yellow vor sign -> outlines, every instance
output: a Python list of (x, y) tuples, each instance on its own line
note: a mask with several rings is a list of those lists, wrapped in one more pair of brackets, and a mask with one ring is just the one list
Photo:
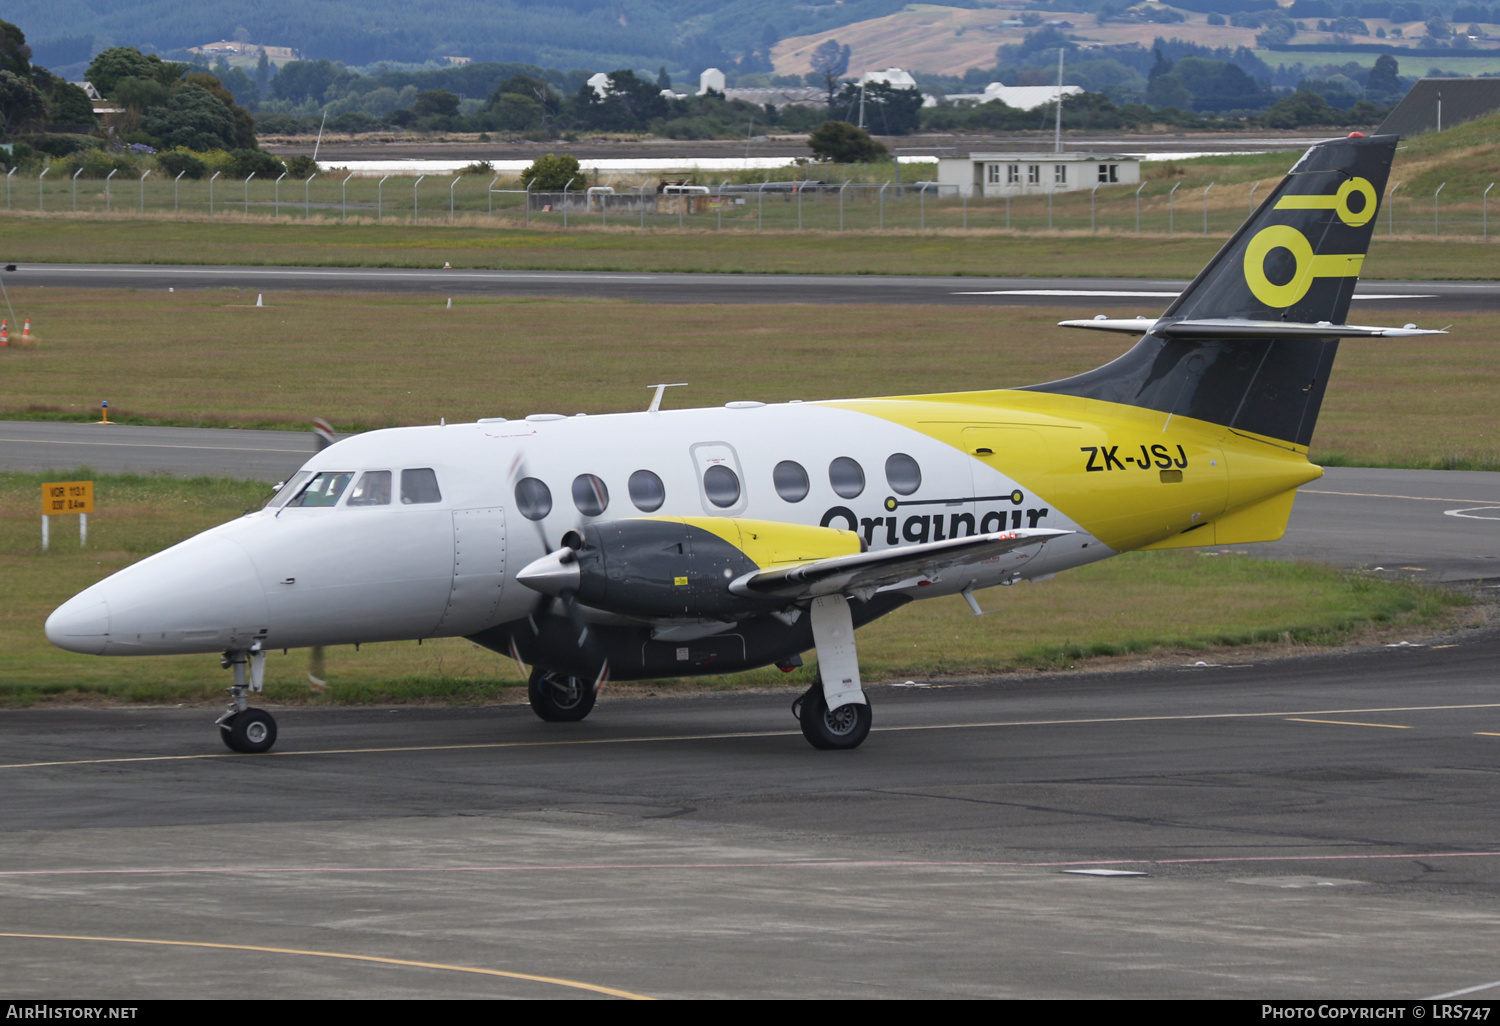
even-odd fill
[(43, 515), (74, 514), (84, 514), (94, 512), (94, 483), (89, 481), (43, 483), (41, 490)]

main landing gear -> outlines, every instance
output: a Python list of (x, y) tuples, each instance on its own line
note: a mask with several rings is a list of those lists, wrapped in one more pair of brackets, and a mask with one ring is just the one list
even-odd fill
[(253, 754), (269, 751), (276, 741), (277, 727), (274, 719), (267, 711), (248, 707), (248, 692), (261, 692), (263, 685), (265, 654), (257, 642), (250, 651), (234, 650), (225, 652), (221, 658), (221, 666), (233, 669), (235, 683), (228, 689), (231, 699), (229, 707), (216, 721), (225, 745), (235, 752)]
[(547, 722), (570, 722), (581, 721), (590, 713), (596, 702), (597, 686), (592, 682), (580, 677), (561, 674), (535, 666), (532, 671), (528, 684), (528, 696), (531, 707), (538, 717)]

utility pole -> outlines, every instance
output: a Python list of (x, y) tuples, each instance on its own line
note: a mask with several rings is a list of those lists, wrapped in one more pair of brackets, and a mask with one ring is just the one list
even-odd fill
[(1065, 48), (1059, 46), (1059, 58), (1058, 87), (1055, 136), (1055, 152), (1061, 153), (1061, 142), (1060, 138), (1062, 105), (1063, 101), (1063, 72)]

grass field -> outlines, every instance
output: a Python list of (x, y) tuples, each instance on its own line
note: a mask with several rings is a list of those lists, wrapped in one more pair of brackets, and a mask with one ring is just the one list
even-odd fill
[[(1424, 626), (1463, 616), (1464, 599), (1406, 583), (1381, 581), (1313, 566), (1269, 563), (1234, 554), (1206, 558), (1195, 552), (1134, 553), (1035, 585), (995, 589), (979, 597), (994, 614), (975, 619), (957, 597), (913, 604), (860, 631), (862, 668), (870, 681), (1075, 665), (1091, 657), (1164, 649), (1191, 652), (1210, 646), (1262, 643), (1294, 645), (1335, 643), (1372, 624)], [(89, 547), (80, 551), (69, 521), (55, 521), (52, 548), (40, 551), (38, 513), (40, 475), (0, 474), (0, 570), (8, 598), (0, 610), (0, 707), (71, 701), (172, 703), (215, 701), (229, 681), (212, 656), (100, 658), (59, 651), (46, 641), (41, 628), (47, 614), (79, 589), (157, 549), (260, 505), (269, 493), (265, 485), (219, 480), (95, 476), (98, 512), (91, 517)], [(458, 638), (424, 643), (393, 643), (328, 649), (326, 663), (330, 691), (316, 695), (306, 684), (307, 653), (272, 653), (267, 662), (267, 695), (274, 702), (329, 703), (523, 700), (519, 673), (511, 661)], [(785, 683), (789, 678), (772, 669), (732, 678), (700, 678), (701, 687)], [(789, 679), (806, 684), (813, 670), (804, 667)]]
[[(17, 317), (30, 317), (41, 341), (33, 347), (1, 350), (0, 417), (94, 420), (102, 398), (121, 422), (305, 429), (312, 416), (325, 416), (342, 430), (545, 412), (598, 413), (644, 408), (651, 381), (689, 381), (668, 398), (669, 405), (708, 406), (738, 399), (781, 401), (1006, 387), (1049, 380), (1105, 363), (1131, 343), (1120, 336), (1058, 328), (1055, 322), (1078, 312), (1064, 307), (774, 306), (655, 305), (625, 302), (459, 299), (450, 311), (434, 296), (270, 293), (263, 308), (239, 291), (146, 292), (98, 290), (13, 289)], [(1481, 313), (1453, 314), (1450, 336), (1408, 341), (1350, 341), (1343, 344), (1313, 442), (1314, 460), (1381, 465), (1489, 468), (1500, 466), (1500, 368), (1493, 359), (1500, 325)], [(1429, 320), (1405, 311), (1380, 308), (1381, 324)], [(1152, 312), (1132, 306), (1115, 311), (1121, 315)]]

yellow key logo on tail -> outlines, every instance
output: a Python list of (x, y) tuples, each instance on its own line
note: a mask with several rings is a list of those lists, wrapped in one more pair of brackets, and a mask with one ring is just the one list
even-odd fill
[[(1314, 279), (1322, 277), (1359, 277), (1365, 254), (1315, 254), (1311, 243), (1301, 231), (1289, 225), (1273, 225), (1263, 229), (1250, 239), (1244, 254), (1243, 266), (1246, 283), (1254, 296), (1269, 308), (1287, 308), (1301, 300), (1311, 288)], [(1356, 177), (1344, 182), (1333, 195), (1292, 195), (1281, 197), (1274, 209), (1309, 210), (1332, 209), (1342, 222), (1351, 227), (1364, 226), (1376, 215), (1377, 199), (1374, 188), (1367, 179)], [(1265, 273), (1265, 260), (1275, 249), (1285, 249), (1293, 257), (1294, 271), (1289, 281), (1279, 285), (1271, 281)], [(1350, 209), (1349, 198), (1357, 192), (1364, 200), (1361, 211)]]

